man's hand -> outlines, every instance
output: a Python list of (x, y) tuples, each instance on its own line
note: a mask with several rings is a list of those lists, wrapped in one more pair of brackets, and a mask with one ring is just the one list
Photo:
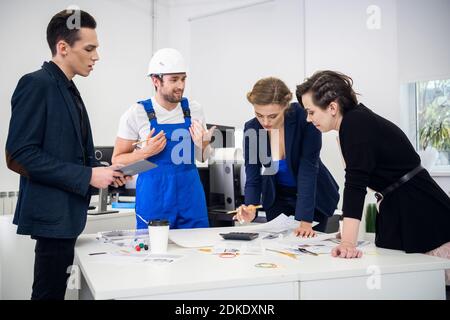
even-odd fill
[(99, 189), (103, 189), (108, 187), (110, 185), (117, 187), (124, 185), (128, 180), (133, 177), (125, 176), (120, 172), (115, 170), (117, 170), (124, 166), (122, 165), (114, 165), (109, 167), (98, 167), (92, 168), (92, 174), (90, 182), (90, 185)]
[(309, 237), (307, 238), (313, 237), (316, 235), (314, 230), (312, 228), (312, 223), (301, 221), (298, 228), (294, 230), (294, 234), (299, 237)]
[(145, 155), (146, 158), (153, 156), (159, 153), (165, 148), (167, 141), (165, 134), (163, 130), (159, 132), (156, 136), (152, 137), (155, 131), (154, 127), (148, 135), (146, 143), (139, 151), (140, 152)]
[(213, 133), (216, 128), (216, 126), (211, 127), (208, 131), (202, 125), (199, 120), (195, 119), (193, 119), (191, 125), (189, 129), (192, 139), (195, 145), (203, 150), (210, 142)]

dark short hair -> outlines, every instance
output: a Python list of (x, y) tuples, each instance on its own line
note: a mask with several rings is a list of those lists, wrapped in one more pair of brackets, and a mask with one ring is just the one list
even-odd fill
[(301, 96), (311, 91), (313, 103), (322, 109), (326, 109), (332, 101), (336, 101), (341, 109), (341, 113), (345, 114), (347, 111), (356, 107), (358, 103), (356, 96), (358, 94), (352, 89), (353, 82), (352, 78), (342, 73), (334, 71), (324, 70), (326, 71), (316, 71), (311, 77), (306, 79), (303, 83), (297, 86), (296, 95), (299, 102), (302, 106), (301, 100)]
[[(48, 25), (47, 30), (47, 41), (53, 56), (55, 56), (57, 51), (56, 49), (56, 45), (60, 40), (64, 40), (66, 42), (72, 47), (75, 42), (79, 39), (79, 28), (85, 28), (96, 29), (96, 22), (94, 18), (88, 13), (84, 11), (80, 10), (74, 10), (68, 9), (60, 12), (53, 16)], [(72, 21), (70, 20), (75, 17), (79, 17), (78, 25), (71, 27)]]

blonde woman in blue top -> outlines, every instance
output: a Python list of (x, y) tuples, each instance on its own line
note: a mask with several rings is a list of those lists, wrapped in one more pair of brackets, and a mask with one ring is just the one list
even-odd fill
[[(239, 207), (235, 219), (241, 221), (253, 221), (257, 215), (256, 205), (262, 204), (268, 220), (272, 220), (280, 214), (294, 215), (299, 224), (295, 232), (297, 236), (310, 237), (315, 235), (315, 231), (324, 231), (329, 217), (333, 215), (339, 200), (338, 186), (330, 173), (321, 161), (319, 156), (321, 148), (321, 133), (312, 125), (306, 121), (306, 112), (296, 103), (290, 103), (292, 94), (284, 82), (274, 77), (270, 77), (259, 80), (247, 95), (248, 100), (253, 106), (256, 117), (245, 123), (244, 136), (244, 146), (246, 181), (245, 186), (245, 205)], [(319, 222), (318, 226), (312, 227), (313, 221)]]

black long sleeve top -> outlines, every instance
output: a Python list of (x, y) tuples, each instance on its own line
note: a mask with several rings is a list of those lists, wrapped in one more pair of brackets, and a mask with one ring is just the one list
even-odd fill
[(345, 183), (343, 205), (343, 216), (361, 220), (365, 198), (367, 187), (380, 192), (420, 164), (420, 158), (405, 134), (396, 125), (373, 112), (362, 104), (358, 104), (356, 108), (345, 113), (339, 131), (340, 145), (346, 166), (345, 173)]

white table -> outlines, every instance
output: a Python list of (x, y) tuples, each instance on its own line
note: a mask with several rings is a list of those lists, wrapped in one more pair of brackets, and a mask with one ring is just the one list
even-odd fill
[[(16, 234), (17, 226), (12, 223), (13, 215), (7, 215), (5, 216), (0, 216), (0, 299), (26, 300), (30, 299), (33, 280), (34, 256), (35, 240), (31, 240), (30, 236), (25, 236)], [(86, 226), (83, 233), (87, 234), (116, 229), (131, 229), (135, 228), (136, 223), (134, 210), (126, 209), (117, 209), (118, 213), (107, 214), (103, 215), (88, 215)], [(69, 289), (65, 299), (76, 299), (76, 296)]]
[[(223, 258), (194, 249), (181, 248), (173, 244), (169, 245), (169, 253), (177, 253), (186, 255), (183, 259), (164, 266), (157, 266), (143, 263), (139, 264), (119, 265), (108, 262), (102, 263), (98, 256), (94, 258), (89, 253), (103, 251), (114, 250), (114, 245), (102, 243), (96, 240), (94, 235), (84, 235), (77, 241), (75, 262), (80, 266), (81, 282), (80, 299), (232, 299), (263, 299), (267, 300), (292, 299), (445, 299), (445, 290), (444, 269), (450, 268), (450, 260), (442, 259), (420, 254), (407, 254), (403, 252), (372, 247), (366, 248), (367, 253), (360, 259), (346, 259), (334, 258), (329, 255), (311, 256), (302, 256), (297, 260), (272, 251), (261, 255), (242, 255), (235, 258)], [(259, 262), (268, 262), (278, 264), (279, 268), (265, 269), (254, 267)]]

